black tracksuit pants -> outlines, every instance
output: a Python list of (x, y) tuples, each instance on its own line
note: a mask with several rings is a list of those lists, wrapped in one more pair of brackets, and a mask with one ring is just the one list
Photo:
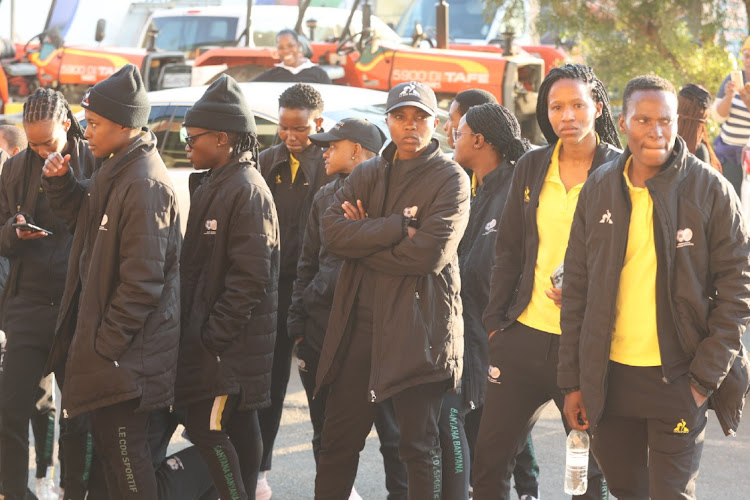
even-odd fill
[(661, 367), (636, 367), (610, 362), (606, 401), (603, 416), (592, 432), (592, 450), (603, 471), (612, 494), (621, 500), (676, 499), (695, 499), (695, 485), (704, 441), (707, 418), (707, 402), (697, 408), (691, 392), (688, 376), (684, 375), (668, 384), (663, 383)]
[(239, 395), (228, 395), (206, 400), (190, 405), (187, 410), (186, 428), (188, 437), (199, 451), (209, 470), (216, 488), (219, 492), (220, 498), (228, 500), (245, 500), (249, 497), (254, 498), (262, 451), (262, 444), (256, 411), (238, 411)]
[(15, 296), (8, 299), (4, 305), (4, 325), (7, 340), (6, 352), (3, 358), (3, 375), (0, 381), (0, 463), (2, 467), (1, 476), (6, 500), (23, 500), (26, 495), (28, 479), (29, 445), (29, 422), (34, 413), (39, 394), (39, 386), (51, 345), (59, 306), (39, 297)]
[(277, 329), (271, 376), (271, 406), (258, 411), (258, 418), (262, 437), (263, 449), (260, 471), (269, 471), (272, 467), (272, 455), (275, 440), (279, 430), (286, 393), (291, 371), (291, 364), (294, 347), (294, 341), (289, 338), (287, 331), (287, 320), (288, 310), (291, 304), (291, 299), (295, 277), (286, 277), (282, 276), (279, 281), (278, 294)]
[[(538, 418), (543, 406), (552, 399), (562, 412), (564, 396), (557, 386), (557, 375), (559, 336), (537, 330), (517, 322), (508, 328), (495, 334), (489, 341), (489, 358), (490, 368), (482, 420), (480, 424), (473, 474), (474, 500), (510, 499), (510, 480), (517, 456), (524, 446), (528, 435)], [(596, 499), (607, 498), (606, 483), (596, 462), (590, 453), (588, 473), (588, 491), (577, 498)], [(562, 420), (567, 434), (570, 430), (563, 416)]]
[(93, 410), (89, 414), (92, 434), (97, 455), (100, 459), (110, 499), (152, 500), (157, 498), (157, 489), (150, 448), (148, 441), (149, 412), (137, 412), (141, 399), (134, 399)]
[[(381, 444), (380, 451), (383, 457), (386, 487), (388, 493), (387, 500), (406, 500), (408, 492), (407, 475), (406, 469), (398, 455), (398, 446), (400, 435), (393, 408), (392, 401), (389, 399), (378, 404), (374, 424)], [(316, 384), (316, 373), (320, 354), (308, 346), (304, 340), (298, 346), (297, 352), (298, 360), (298, 371), (307, 396), (310, 417), (313, 428), (312, 448), (316, 464), (318, 464), (321, 439), (325, 417), (325, 411), (328, 392), (328, 387), (322, 388), (314, 399), (313, 396)]]
[[(466, 423), (469, 415), (475, 412), (481, 413), (482, 407), (472, 410), (467, 406), (459, 394), (451, 392), (444, 395), (439, 424), (443, 463), (443, 499), (468, 500), (469, 492), (472, 458)], [(516, 462), (513, 472), (515, 486), (519, 499), (524, 494), (539, 498), (539, 485), (538, 480), (539, 468), (535, 459), (531, 435), (529, 433), (524, 447), (516, 458)]]
[[(338, 374), (330, 387), (326, 403), (325, 417), (315, 487), (315, 499), (320, 500), (344, 500), (348, 498), (355, 480), (360, 454), (375, 419), (378, 406), (371, 401), (368, 389), (371, 361), (372, 335), (372, 317), (362, 318), (361, 311), (352, 311), (355, 318), (351, 331), (351, 339)], [(441, 499), (441, 454), (438, 427), (439, 414), (443, 396), (446, 391), (446, 381), (441, 381), (408, 388), (391, 397), (400, 432), (399, 455), (406, 466), (408, 479), (408, 499), (413, 500)]]

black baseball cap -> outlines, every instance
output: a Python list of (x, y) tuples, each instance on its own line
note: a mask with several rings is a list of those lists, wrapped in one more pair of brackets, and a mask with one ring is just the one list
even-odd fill
[(364, 148), (377, 154), (381, 149), (386, 139), (386, 137), (378, 127), (367, 120), (356, 118), (347, 118), (340, 121), (329, 131), (310, 135), (309, 138), (312, 143), (321, 147), (328, 147), (331, 142), (343, 140), (348, 140), (359, 144)]
[(402, 83), (392, 88), (389, 92), (386, 105), (386, 113), (390, 113), (391, 111), (400, 107), (409, 106), (415, 106), (435, 116), (438, 108), (437, 101), (434, 91), (429, 87), (416, 81)]

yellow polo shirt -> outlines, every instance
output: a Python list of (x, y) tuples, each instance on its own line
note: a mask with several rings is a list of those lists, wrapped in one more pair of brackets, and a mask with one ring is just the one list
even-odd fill
[(551, 299), (546, 296), (545, 291), (553, 287), (549, 276), (563, 263), (575, 210), (583, 183), (576, 185), (567, 192), (560, 177), (559, 166), (559, 154), (562, 143), (559, 139), (552, 155), (549, 168), (540, 193), (536, 217), (538, 230), (539, 242), (531, 300), (527, 307), (519, 317), (518, 321), (532, 328), (554, 334), (561, 334), (560, 324), (560, 311)]
[(616, 313), (610, 353), (610, 360), (632, 366), (660, 366), (661, 362), (657, 331), (656, 302), (656, 285), (657, 263), (654, 235), (653, 214), (653, 202), (647, 188), (634, 187), (630, 181), (628, 174), (632, 158), (629, 158), (624, 169), (624, 175), (628, 188), (632, 206), (625, 260), (621, 273), (616, 304)]
[(294, 157), (294, 155), (290, 153), (289, 158), (290, 158), (290, 162), (291, 180), (290, 184), (294, 184), (295, 178), (300, 166), (300, 161)]

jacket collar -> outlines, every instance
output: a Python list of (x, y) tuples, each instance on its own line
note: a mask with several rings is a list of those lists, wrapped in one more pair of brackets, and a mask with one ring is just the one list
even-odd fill
[[(646, 185), (649, 190), (664, 191), (672, 190), (687, 174), (687, 170), (685, 167), (688, 150), (685, 142), (681, 137), (677, 136), (670, 158), (661, 168), (659, 172), (654, 176), (646, 181)], [(628, 146), (617, 161), (617, 171), (622, 180), (625, 185), (623, 174), (626, 162), (632, 154)]]
[(104, 160), (99, 171), (99, 176), (105, 176), (105, 178), (111, 178), (119, 175), (124, 168), (128, 166), (133, 159), (145, 156), (152, 152), (155, 152), (157, 143), (156, 137), (152, 131), (144, 127), (139, 136), (135, 138), (131, 144), (123, 150), (116, 154)]
[(238, 168), (245, 165), (251, 168), (255, 168), (256, 163), (254, 160), (251, 152), (245, 152), (238, 156), (233, 158), (226, 164), (220, 167), (214, 169), (192, 173), (189, 175), (189, 189), (191, 196), (194, 192), (196, 188), (202, 184), (210, 185), (218, 185), (233, 174)]
[(397, 147), (395, 143), (391, 141), (383, 151), (382, 156), (390, 165), (395, 166), (395, 161), (397, 161), (399, 168), (403, 168), (407, 171), (422, 165), (427, 161), (439, 156), (442, 155), (438, 139), (432, 138), (430, 143), (419, 157), (407, 160), (397, 159), (394, 160), (397, 151)]
[(493, 193), (497, 186), (502, 184), (513, 175), (514, 165), (507, 160), (503, 160), (500, 165), (484, 177), (482, 185), (477, 188), (477, 196), (481, 191), (488, 190)]

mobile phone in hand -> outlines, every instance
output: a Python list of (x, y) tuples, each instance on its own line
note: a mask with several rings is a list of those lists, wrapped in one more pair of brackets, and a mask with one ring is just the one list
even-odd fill
[(26, 222), (24, 223), (13, 223), (11, 227), (17, 228), (23, 230), (34, 232), (43, 232), (49, 235), (54, 234), (48, 230), (32, 224)]
[(552, 274), (550, 277), (552, 285), (555, 288), (562, 289), (563, 284), (564, 264), (563, 262)]

